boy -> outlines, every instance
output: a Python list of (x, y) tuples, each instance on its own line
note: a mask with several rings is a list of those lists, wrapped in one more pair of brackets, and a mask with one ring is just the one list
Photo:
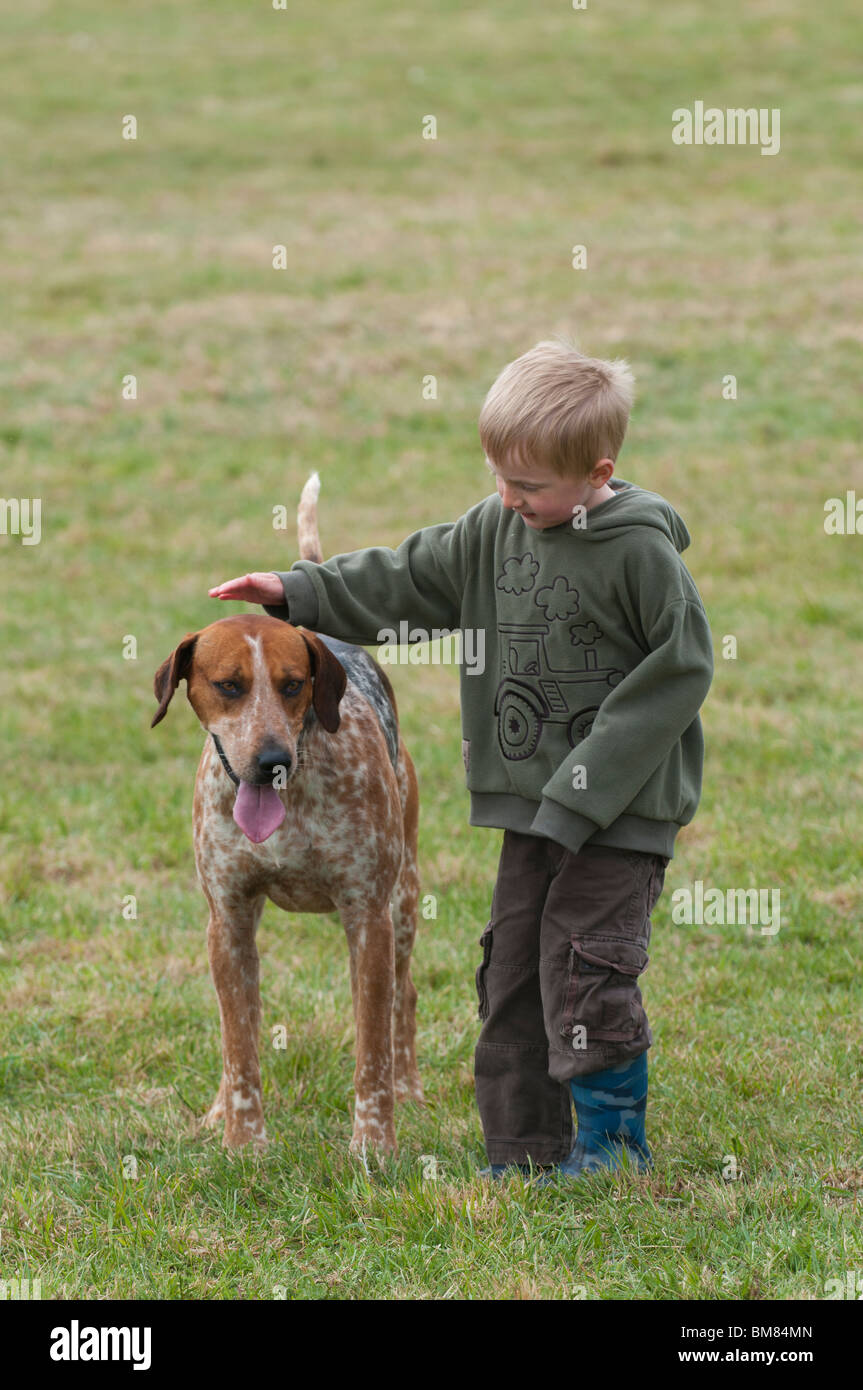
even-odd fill
[[(511, 1167), (552, 1169), (541, 1182), (633, 1165), (640, 1172), (653, 1166), (644, 1128), (651, 1033), (637, 981), (648, 962), (650, 923), (679, 828), (694, 816), (701, 792), (703, 738), (699, 713), (713, 674), (712, 639), (701, 598), (680, 554), (691, 539), (681, 519), (663, 498), (612, 475), (628, 422), (634, 381), (625, 362), (590, 359), (562, 340), (541, 342), (505, 368), (487, 395), (479, 420), (480, 438), (498, 489), (455, 521), (417, 530), (395, 550), (374, 547), (333, 557), (322, 564), (298, 560), (287, 573), (252, 574), (212, 589), (211, 596), (262, 603), (270, 614), (360, 645), (375, 645), (385, 628), (474, 629), (485, 637), (485, 665), (460, 669), (464, 764), (471, 801), (470, 823), (505, 831), (477, 986), (482, 1027), (475, 1053), (476, 1094), (493, 1178)], [(571, 1092), (579, 1124), (573, 1144)]]

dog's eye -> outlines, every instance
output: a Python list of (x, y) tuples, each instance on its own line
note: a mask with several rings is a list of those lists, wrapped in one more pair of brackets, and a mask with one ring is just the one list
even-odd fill
[(223, 693), (230, 695), (239, 694), (240, 690), (236, 682), (229, 680), (214, 682), (214, 685)]
[(296, 694), (302, 686), (304, 682), (300, 679), (289, 681), (283, 686), (283, 694), (288, 695)]

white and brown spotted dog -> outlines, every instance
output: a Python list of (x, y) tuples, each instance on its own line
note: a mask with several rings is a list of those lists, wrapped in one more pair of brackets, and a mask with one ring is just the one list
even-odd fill
[[(229, 617), (186, 637), (156, 673), (154, 687), (159, 706), (151, 726), (161, 722), (180, 680), (186, 679), (188, 698), (208, 736), (198, 768), (194, 799), (194, 845), (199, 878), (209, 905), (208, 952), (221, 1015), (223, 1071), (218, 1093), (203, 1123), (224, 1122), (225, 1145), (265, 1144), (258, 1048), (261, 1009), (256, 931), (266, 897), (288, 912), (339, 913), (348, 939), (356, 1035), (355, 1106), (351, 1152), (395, 1152), (394, 1099), (424, 1099), (415, 1059), (415, 988), (409, 975), (418, 904), (417, 842), (418, 796), (414, 767), (398, 728), (395, 696), (385, 672), (364, 650), (261, 614)], [(314, 516), (300, 535), (302, 557), (320, 559)]]

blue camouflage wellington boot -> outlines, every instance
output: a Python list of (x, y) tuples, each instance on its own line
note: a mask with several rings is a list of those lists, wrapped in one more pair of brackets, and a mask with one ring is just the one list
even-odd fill
[(654, 1166), (645, 1135), (645, 1118), (648, 1084), (647, 1051), (636, 1058), (617, 1067), (571, 1079), (569, 1083), (575, 1106), (578, 1124), (576, 1143), (568, 1157), (537, 1181), (539, 1186), (559, 1178), (576, 1178), (589, 1173), (604, 1170), (618, 1171), (630, 1166), (640, 1173), (649, 1171)]

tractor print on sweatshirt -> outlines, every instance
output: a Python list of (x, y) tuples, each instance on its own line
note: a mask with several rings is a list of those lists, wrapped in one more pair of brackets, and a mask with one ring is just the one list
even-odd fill
[[(551, 667), (546, 641), (553, 628), (580, 613), (579, 593), (562, 574), (555, 577), (550, 584), (536, 588), (539, 565), (530, 552), (506, 561), (496, 582), (498, 589), (515, 596), (533, 594), (533, 602), (528, 612), (537, 607), (545, 620), (499, 623), (503, 674), (495, 695), (499, 743), (505, 759), (516, 761), (528, 758), (537, 750), (545, 724), (564, 724), (571, 748), (588, 735), (603, 697), (625, 677), (621, 669), (599, 667), (596, 645), (604, 634), (593, 619), (568, 624), (574, 655), (573, 664), (562, 669)], [(560, 635), (554, 632), (554, 647), (560, 647)]]

